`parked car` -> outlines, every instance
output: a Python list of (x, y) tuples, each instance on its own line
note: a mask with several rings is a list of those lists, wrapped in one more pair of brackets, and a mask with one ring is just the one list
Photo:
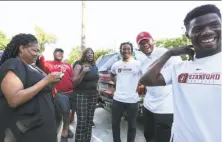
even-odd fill
[[(96, 61), (96, 65), (97, 65), (99, 71), (99, 75), (98, 88), (101, 99), (100, 104), (100, 106), (104, 107), (106, 110), (111, 111), (112, 105), (113, 94), (115, 90), (115, 84), (111, 79), (111, 78), (110, 74), (112, 65), (123, 57), (118, 53), (110, 53), (112, 54), (107, 54), (102, 56)], [(146, 58), (144, 54), (143, 53), (139, 51), (135, 51), (133, 55), (133, 57), (137, 60), (139, 59), (140, 61)], [(143, 112), (142, 113), (143, 100), (144, 96), (140, 96), (139, 101), (138, 112), (139, 110), (139, 116), (142, 116)]]

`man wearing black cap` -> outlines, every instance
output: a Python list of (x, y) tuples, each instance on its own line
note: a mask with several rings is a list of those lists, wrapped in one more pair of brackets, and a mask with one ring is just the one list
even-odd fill
[(63, 129), (61, 138), (61, 142), (68, 142), (68, 140), (66, 139), (73, 137), (74, 134), (69, 130), (70, 116), (70, 108), (71, 110), (70, 98), (69, 96), (73, 94), (73, 90), (74, 90), (72, 82), (72, 72), (73, 70), (70, 64), (66, 63), (62, 61), (64, 52), (63, 49), (59, 48), (56, 48), (53, 54), (54, 56), (54, 60), (52, 61), (45, 61), (44, 56), (41, 56), (40, 59), (41, 66), (43, 70), (47, 73), (58, 71), (62, 72), (64, 75), (64, 76), (61, 82), (57, 84), (56, 83), (54, 87), (56, 91), (57, 92), (52, 94), (54, 94), (56, 104), (58, 104), (61, 110), (62, 115), (63, 119)]

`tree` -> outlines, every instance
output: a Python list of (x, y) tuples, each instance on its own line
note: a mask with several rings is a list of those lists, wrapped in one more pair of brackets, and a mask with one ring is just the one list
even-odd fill
[(77, 47), (72, 48), (71, 52), (69, 54), (69, 58), (64, 61), (68, 62), (69, 64), (73, 64), (76, 60), (80, 59), (82, 52), (82, 51), (80, 46), (75, 46)]
[(3, 31), (0, 31), (0, 50), (5, 50), (5, 48), (9, 42), (9, 40), (6, 35)]
[(192, 44), (191, 43), (187, 38), (186, 35), (182, 35), (181, 37), (177, 38), (173, 38), (160, 40), (156, 41), (156, 45), (158, 46), (162, 46), (166, 48), (177, 47), (188, 44)]
[[(82, 55), (82, 51), (80, 46), (77, 46), (73, 48), (69, 55), (69, 58), (64, 61), (67, 62), (71, 64), (73, 64), (75, 61), (80, 59)], [(108, 52), (109, 54), (109, 50), (101, 49), (97, 50), (95, 50), (94, 57), (96, 61), (100, 56), (107, 54)]]
[(53, 44), (56, 43), (56, 39), (57, 40), (55, 35), (45, 32), (43, 29), (36, 25), (35, 26), (35, 35), (38, 40), (40, 47), (41, 52), (43, 52), (45, 49), (45, 45), (49, 44)]
[[(52, 34), (45, 32), (43, 29), (36, 25), (35, 28), (35, 35), (38, 40), (40, 47), (41, 51), (43, 52), (45, 49), (45, 45), (50, 44), (56, 43), (56, 36)], [(5, 50), (6, 45), (8, 44), (10, 40), (3, 31), (0, 31), (0, 50)]]
[[(184, 45), (188, 45), (186, 44), (190, 45), (191, 44), (190, 40), (188, 40), (185, 34), (180, 37), (178, 38), (173, 38), (158, 40), (156, 42), (157, 47), (162, 47), (166, 48), (179, 47)], [(180, 57), (184, 60), (187, 60), (188, 58), (184, 55)]]
[(95, 61), (101, 56), (109, 53), (109, 50), (101, 49), (97, 50), (96, 50), (94, 54), (95, 54), (94, 57), (95, 57)]

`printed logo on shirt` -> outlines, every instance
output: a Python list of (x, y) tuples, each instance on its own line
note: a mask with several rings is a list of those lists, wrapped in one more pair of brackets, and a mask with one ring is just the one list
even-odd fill
[(213, 85), (221, 85), (220, 76), (221, 78), (221, 73), (188, 73), (190, 74), (186, 73), (181, 73), (178, 77), (178, 82), (180, 83), (195, 84)]
[(179, 75), (178, 78), (178, 82), (181, 83), (187, 83), (187, 81), (189, 74), (187, 73), (183, 73)]
[(118, 73), (123, 72), (121, 73), (130, 72), (132, 71), (132, 68), (118, 68), (117, 71)]
[(65, 70), (69, 67), (66, 65), (54, 65), (53, 68), (55, 69), (60, 68), (61, 72), (63, 72), (63, 73), (67, 71)]

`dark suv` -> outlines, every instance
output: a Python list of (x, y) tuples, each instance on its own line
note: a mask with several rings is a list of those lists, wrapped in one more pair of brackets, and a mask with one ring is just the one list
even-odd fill
[[(104, 55), (97, 59), (96, 64), (99, 70), (99, 76), (98, 87), (100, 96), (102, 100), (100, 105), (101, 105), (106, 109), (109, 111), (110, 111), (112, 107), (111, 106), (112, 104), (113, 94), (115, 90), (115, 84), (111, 79), (111, 78), (110, 74), (112, 65), (117, 61), (121, 59), (121, 55), (118, 53), (112, 53), (110, 54)], [(139, 105), (139, 112), (140, 116), (142, 115), (143, 97), (145, 96), (140, 96)], [(140, 57), (142, 53), (138, 51), (135, 51), (134, 53), (134, 57), (135, 59), (140, 58)]]

